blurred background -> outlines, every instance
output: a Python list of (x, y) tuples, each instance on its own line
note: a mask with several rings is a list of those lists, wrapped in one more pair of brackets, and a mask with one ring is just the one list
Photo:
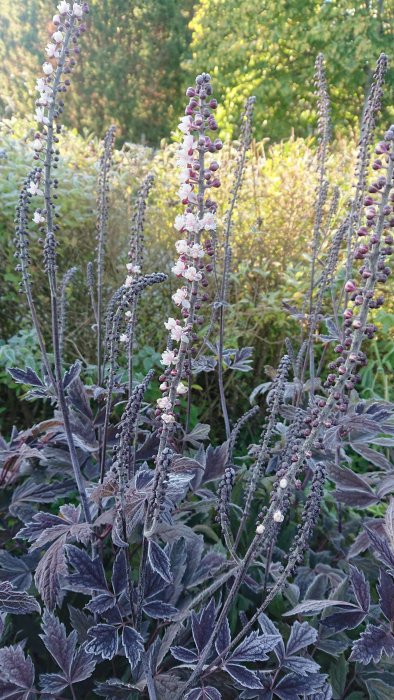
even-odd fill
[[(106, 297), (124, 277), (130, 219), (137, 189), (149, 170), (156, 176), (147, 211), (145, 271), (168, 270), (173, 259), (174, 219), (179, 212), (174, 155), (177, 123), (185, 108), (185, 91), (197, 72), (210, 71), (218, 103), (219, 132), (225, 143), (221, 161), (222, 186), (217, 195), (222, 216), (226, 210), (238, 138), (238, 125), (246, 96), (256, 95), (254, 134), (244, 185), (235, 217), (231, 300), (237, 304), (228, 314), (227, 347), (255, 346), (254, 370), (241, 382), (229, 377), (228, 386), (233, 406), (246, 405), (253, 386), (266, 380), (270, 365), (276, 365), (286, 335), (294, 335), (297, 327), (282, 307), (283, 298), (300, 306), (306, 289), (316, 181), (316, 104), (314, 94), (314, 62), (319, 51), (325, 54), (333, 124), (329, 167), (331, 183), (340, 185), (339, 221), (351, 191), (357, 128), (378, 55), (383, 51), (391, 58), (394, 45), (394, 0), (180, 0), (91, 0), (86, 32), (81, 41), (81, 52), (66, 101), (64, 121), (67, 127), (61, 142), (59, 210), (61, 221), (60, 272), (78, 266), (68, 293), (68, 330), (65, 349), (70, 359), (80, 356), (94, 376), (94, 339), (91, 330), (91, 312), (86, 302), (85, 264), (95, 258), (97, 164), (100, 154), (100, 141), (111, 123), (118, 127), (111, 187), (111, 209), (108, 245), (112, 253), (106, 267)], [(13, 423), (28, 425), (40, 407), (20, 401), (24, 388), (16, 390), (6, 371), (6, 366), (38, 366), (38, 350), (15, 269), (13, 238), (14, 214), (20, 185), (32, 162), (31, 142), (34, 129), (35, 82), (40, 73), (56, 3), (49, 0), (0, 0), (0, 244), (0, 428), (7, 433)], [(165, 289), (150, 291), (142, 304), (136, 363), (142, 373), (157, 362), (166, 337), (162, 319), (170, 309), (171, 279)], [(364, 379), (364, 394), (389, 397), (385, 373), (391, 372), (394, 353), (392, 309), (387, 304), (376, 320), (380, 329), (374, 361)], [(32, 268), (37, 305), (45, 317), (47, 306), (46, 278), (42, 270), (42, 248), (37, 232), (31, 232)], [(394, 119), (394, 70), (389, 69), (377, 135), (378, 139)], [(210, 379), (205, 374), (195, 391), (210, 392)], [(213, 391), (209, 410), (217, 412)]]

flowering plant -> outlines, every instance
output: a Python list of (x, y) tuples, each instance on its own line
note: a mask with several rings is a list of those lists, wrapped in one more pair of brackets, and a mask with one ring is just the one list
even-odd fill
[[(380, 57), (364, 115), (358, 154), (355, 193), (344, 221), (330, 234), (332, 221), (338, 206), (338, 191), (327, 182), (326, 169), (329, 146), (329, 103), (322, 55), (317, 58), (316, 79), (319, 116), (318, 187), (311, 250), (310, 290), (302, 309), (287, 309), (302, 322), (298, 346), (290, 340), (271, 382), (265, 385), (266, 410), (259, 443), (242, 456), (237, 441), (259, 412), (255, 406), (230, 426), (223, 370), (250, 371), (251, 348), (235, 352), (225, 347), (225, 321), (230, 270), (233, 217), (250, 143), (254, 98), (248, 100), (243, 114), (237, 164), (227, 212), (221, 227), (212, 193), (219, 185), (217, 154), (222, 148), (214, 113), (217, 106), (209, 74), (202, 73), (186, 92), (189, 101), (179, 127), (184, 137), (177, 153), (183, 211), (175, 218), (177, 259), (171, 270), (180, 284), (172, 296), (177, 311), (164, 322), (169, 341), (161, 356), (160, 397), (153, 408), (144, 398), (155, 372), (137, 382), (133, 369), (139, 298), (145, 290), (166, 280), (165, 272), (144, 273), (144, 216), (153, 176), (142, 184), (133, 214), (125, 280), (108, 300), (103, 284), (114, 127), (105, 136), (99, 174), (96, 260), (88, 265), (87, 281), (97, 339), (97, 379), (93, 387), (82, 382), (83, 368), (79, 359), (66, 369), (63, 348), (66, 325), (65, 287), (75, 271), (72, 267), (59, 285), (57, 259), (59, 222), (57, 167), (63, 96), (68, 89), (88, 5), (61, 1), (54, 17), (52, 39), (38, 84), (37, 119), (42, 126), (32, 142), (37, 164), (23, 183), (17, 212), (16, 243), (19, 270), (42, 355), (42, 370), (11, 368), (12, 379), (29, 387), (29, 397), (51, 401), (54, 417), (26, 431), (15, 431), (3, 448), (2, 478), (7, 506), (6, 526), (20, 549), (17, 557), (5, 548), (0, 557), (0, 608), (4, 643), (0, 651), (0, 686), (3, 698), (23, 699), (77, 697), (75, 686), (88, 697), (205, 700), (264, 698), (327, 700), (345, 696), (351, 684), (368, 690), (377, 667), (361, 667), (394, 654), (392, 598), (394, 561), (392, 503), (385, 516), (359, 533), (347, 555), (351, 559), (372, 548), (381, 562), (378, 619), (371, 610), (370, 590), (362, 569), (340, 554), (342, 533), (331, 508), (325, 515), (330, 532), (335, 531), (338, 565), (328, 564), (324, 551), (310, 549), (330, 477), (338, 503), (359, 506), (383, 504), (392, 490), (391, 464), (379, 447), (393, 446), (393, 405), (387, 402), (361, 402), (358, 396), (359, 370), (368, 362), (363, 343), (377, 332), (369, 314), (384, 303), (381, 289), (391, 272), (386, 260), (392, 254), (394, 130), (391, 126), (376, 148), (370, 177), (371, 146), (387, 60)], [(207, 445), (209, 425), (190, 425), (193, 375), (216, 368), (226, 441), (217, 446)], [(49, 281), (52, 327), (51, 354), (35, 307), (28, 246), (32, 223), (44, 233), (44, 264)], [(344, 664), (355, 666), (338, 693), (326, 657), (339, 647), (352, 650)], [(368, 457), (384, 474), (362, 477), (345, 466), (351, 450)], [(22, 643), (17, 619), (6, 616), (31, 615), (41, 629), (39, 650), (35, 650), (35, 628)], [(276, 601), (283, 600), (283, 616), (312, 616), (314, 621), (274, 622)], [(343, 633), (373, 619), (356, 640)], [(380, 685), (394, 687), (391, 671), (385, 671)], [(207, 325), (199, 310), (210, 301), (210, 317)], [(127, 363), (127, 382), (119, 380), (120, 363)], [(325, 344), (318, 363), (315, 359), (317, 342)], [(44, 199), (31, 216), (31, 200)], [(43, 672), (50, 657), (57, 671)]]

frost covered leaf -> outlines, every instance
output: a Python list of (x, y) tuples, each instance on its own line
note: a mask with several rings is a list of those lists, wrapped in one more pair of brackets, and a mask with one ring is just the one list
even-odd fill
[(382, 537), (376, 532), (370, 528), (366, 526), (367, 533), (374, 550), (375, 556), (381, 561), (390, 569), (394, 571), (394, 554), (386, 538)]
[(191, 622), (193, 638), (198, 652), (201, 653), (207, 644), (212, 634), (214, 628), (216, 612), (214, 599), (212, 598), (207, 606), (201, 610), (199, 614), (194, 613), (194, 610), (191, 614)]
[(288, 656), (296, 654), (300, 650), (312, 644), (316, 641), (318, 634), (314, 628), (306, 622), (301, 623), (296, 620), (292, 626), (290, 635), (286, 647), (286, 655)]
[(146, 601), (143, 606), (143, 610), (145, 614), (154, 619), (168, 620), (176, 617), (179, 613), (178, 609), (172, 605), (168, 603), (164, 603), (160, 601)]
[(111, 592), (106, 592), (108, 593), (103, 593), (91, 599), (91, 600), (85, 607), (92, 613), (96, 613), (101, 614), (105, 612), (116, 605), (116, 599)]
[(224, 621), (221, 625), (218, 632), (215, 644), (218, 654), (222, 654), (226, 648), (230, 645), (231, 641), (231, 637), (230, 628), (227, 618), (226, 617)]
[(389, 541), (389, 545), (393, 553), (394, 551), (394, 498), (390, 498), (390, 502), (385, 514), (384, 521), (384, 529), (387, 535)]
[(125, 552), (122, 548), (118, 552), (113, 565), (112, 576), (112, 585), (114, 593), (118, 597), (126, 587), (127, 579), (127, 564)]
[(359, 571), (355, 566), (349, 565), (350, 576), (350, 580), (353, 590), (354, 594), (361, 609), (366, 613), (368, 613), (370, 604), (370, 594), (369, 585), (365, 578), (364, 572)]
[(236, 663), (248, 661), (262, 661), (267, 659), (268, 657), (266, 652), (270, 652), (278, 643), (281, 637), (278, 635), (266, 635), (262, 636), (257, 632), (253, 632), (242, 641), (229, 658), (232, 663)]
[(368, 664), (372, 660), (377, 664), (380, 660), (383, 653), (390, 657), (394, 656), (394, 637), (390, 632), (382, 627), (378, 627), (374, 625), (369, 624), (366, 629), (361, 635), (360, 639), (353, 644), (351, 656), (349, 660), (359, 662), (363, 664)]
[(380, 571), (379, 582), (377, 588), (381, 610), (389, 622), (394, 621), (394, 583), (392, 577), (382, 569)]
[(98, 556), (92, 560), (85, 551), (72, 545), (68, 545), (65, 547), (67, 563), (75, 569), (75, 573), (69, 574), (65, 581), (65, 588), (77, 592), (88, 593), (92, 591), (107, 591), (107, 584), (104, 569), (101, 561)]
[(143, 639), (139, 633), (131, 627), (127, 626), (123, 628), (122, 635), (122, 642), (125, 652), (126, 656), (129, 661), (131, 669), (132, 670), (135, 668), (139, 661), (144, 650), (144, 646)]
[(320, 670), (320, 666), (316, 662), (311, 659), (306, 657), (297, 656), (293, 655), (285, 658), (282, 663), (282, 666), (297, 674), (298, 675), (305, 676), (316, 673)]
[(160, 577), (168, 583), (171, 583), (172, 579), (169, 559), (166, 553), (162, 550), (160, 546), (152, 540), (149, 540), (148, 549), (148, 559), (151, 566), (154, 571), (159, 574)]
[(44, 384), (35, 372), (31, 367), (27, 366), (24, 370), (17, 368), (8, 368), (7, 370), (15, 382), (30, 386), (44, 387)]
[(64, 546), (65, 548), (66, 537), (64, 536), (59, 538), (50, 546), (41, 559), (36, 569), (35, 576), (35, 583), (43, 601), (47, 608), (52, 611), (60, 602), (62, 597), (59, 579), (60, 575), (65, 575), (67, 571)]
[(40, 613), (41, 611), (39, 603), (31, 596), (25, 592), (21, 592), (15, 589), (8, 580), (0, 583), (0, 611), (5, 613), (16, 614), (16, 615), (36, 612)]
[(63, 379), (63, 388), (65, 389), (70, 386), (70, 384), (80, 375), (82, 365), (80, 360), (77, 360), (74, 364), (70, 366), (68, 370), (65, 373)]
[(306, 677), (302, 677), (295, 674), (289, 674), (283, 677), (275, 687), (274, 692), (281, 700), (294, 700), (299, 695), (304, 694), (308, 697), (321, 690), (324, 686), (327, 678), (323, 675), (316, 673)]
[(34, 685), (35, 673), (32, 661), (28, 655), (26, 658), (22, 647), (18, 645), (4, 647), (0, 649), (0, 697), (4, 698), (10, 698), (10, 700), (29, 700), (34, 697), (30, 693)]
[(117, 628), (107, 624), (99, 624), (89, 629), (88, 634), (90, 639), (85, 648), (87, 652), (95, 655), (99, 655), (104, 659), (110, 660), (117, 654), (118, 648), (118, 635)]
[(107, 700), (111, 700), (115, 699), (122, 700), (130, 700), (131, 694), (136, 688), (132, 685), (121, 681), (120, 679), (112, 678), (102, 683), (98, 683), (95, 689), (96, 695), (107, 698)]
[(314, 615), (329, 607), (340, 607), (357, 609), (355, 605), (346, 601), (336, 600), (308, 600), (295, 606), (295, 607), (283, 614), (283, 616), (287, 616), (301, 614), (309, 616), (310, 615)]
[(259, 689), (264, 688), (254, 672), (244, 667), (244, 666), (233, 663), (227, 663), (222, 667), (227, 673), (243, 687), (253, 689)]
[(203, 688), (196, 688), (189, 691), (185, 697), (185, 700), (221, 700), (222, 696), (220, 692), (215, 688), (211, 686), (206, 686)]
[(194, 665), (198, 660), (197, 654), (193, 651), (184, 647), (174, 646), (170, 650), (174, 658), (186, 664)]
[(8, 551), (4, 550), (0, 552), (0, 581), (9, 581), (17, 590), (22, 591), (29, 589), (32, 581), (32, 569), (36, 561), (36, 555), (27, 555), (19, 557), (13, 556)]

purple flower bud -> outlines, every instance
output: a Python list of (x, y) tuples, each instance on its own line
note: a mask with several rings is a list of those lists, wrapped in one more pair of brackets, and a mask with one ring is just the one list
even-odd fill
[(186, 96), (190, 98), (195, 96), (196, 93), (194, 88), (190, 86), (189, 86), (186, 91)]
[(355, 291), (356, 289), (356, 285), (353, 280), (348, 280), (345, 285), (345, 291), (349, 293)]

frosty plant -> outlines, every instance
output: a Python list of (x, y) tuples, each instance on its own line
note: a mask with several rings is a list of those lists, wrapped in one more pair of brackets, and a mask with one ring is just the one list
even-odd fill
[[(234, 218), (252, 137), (253, 96), (245, 104), (227, 211), (218, 213), (214, 193), (220, 186), (216, 106), (210, 74), (201, 73), (186, 93), (189, 100), (179, 126), (182, 136), (175, 157), (179, 172), (181, 205), (175, 219), (177, 257), (170, 271), (176, 282), (171, 316), (163, 321), (169, 340), (161, 355), (161, 376), (137, 374), (134, 361), (140, 314), (139, 298), (167, 278), (166, 272), (152, 272), (144, 252), (144, 224), (154, 177), (148, 173), (135, 198), (122, 283), (107, 299), (104, 278), (110, 225), (110, 188), (115, 129), (111, 126), (104, 139), (98, 182), (97, 247), (86, 269), (97, 351), (96, 385), (83, 383), (84, 367), (64, 352), (67, 329), (66, 289), (78, 271), (72, 266), (59, 281), (57, 249), (61, 245), (62, 185), (56, 177), (64, 102), (85, 26), (86, 4), (59, 2), (38, 88), (36, 117), (41, 129), (33, 137), (34, 166), (22, 185), (16, 219), (17, 264), (43, 358), (41, 377), (30, 368), (9, 370), (14, 380), (29, 387), (28, 398), (50, 400), (55, 416), (25, 431), (15, 431), (2, 450), (6, 546), (0, 557), (0, 601), (2, 644), (0, 651), (0, 696), (15, 699), (96, 697), (161, 700), (223, 700), (263, 698), (329, 700), (337, 681), (326, 658), (340, 646), (350, 671), (339, 698), (353, 685), (360, 699), (382, 654), (393, 656), (392, 605), (394, 559), (392, 505), (378, 528), (360, 532), (347, 553), (341, 509), (339, 527), (327, 480), (335, 482), (337, 500), (344, 505), (384, 505), (392, 490), (391, 462), (382, 449), (394, 445), (393, 406), (387, 402), (363, 402), (358, 395), (360, 372), (368, 363), (368, 340), (375, 336), (374, 312), (384, 304), (383, 288), (389, 279), (392, 250), (394, 127), (389, 128), (371, 154), (387, 62), (385, 55), (379, 58), (362, 123), (353, 196), (342, 220), (337, 185), (329, 181), (327, 164), (331, 135), (329, 100), (323, 56), (317, 57), (316, 78), (319, 146), (316, 161), (316, 203), (310, 255), (310, 283), (302, 309), (285, 306), (302, 324), (299, 340), (288, 341), (272, 381), (255, 390), (254, 397), (266, 391), (263, 418), (256, 406), (237, 416), (225, 389), (224, 372), (251, 369), (251, 348), (228, 349), (226, 331), (227, 308), (232, 301), (231, 270)], [(208, 446), (209, 426), (192, 424), (195, 376), (216, 368), (225, 442)], [(44, 241), (44, 265), (50, 289), (51, 337), (46, 337), (34, 301), (35, 282), (30, 273), (29, 240), (39, 231)], [(381, 620), (371, 616), (369, 586), (362, 571), (363, 557), (353, 565), (347, 559), (365, 553), (370, 541), (382, 564), (379, 581)], [(334, 549), (330, 560), (314, 541), (322, 503)], [(383, 474), (359, 475), (349, 468), (352, 450), (371, 461)], [(244, 452), (248, 426), (261, 437)], [(30, 627), (18, 625), (20, 614), (36, 616)], [(312, 623), (286, 620), (289, 615), (312, 615)], [(369, 621), (365, 630), (348, 637), (345, 632)], [(19, 465), (29, 463), (28, 478)]]

